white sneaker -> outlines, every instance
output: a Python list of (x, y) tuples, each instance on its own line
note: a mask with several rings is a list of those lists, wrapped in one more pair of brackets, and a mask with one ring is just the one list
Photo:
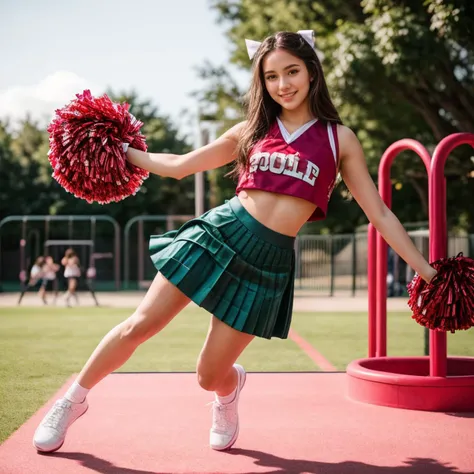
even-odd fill
[(33, 444), (36, 449), (41, 452), (52, 452), (58, 450), (64, 442), (67, 430), (71, 424), (87, 411), (88, 407), (87, 399), (80, 403), (73, 403), (64, 398), (58, 399), (39, 425), (34, 435)]
[(235, 398), (233, 401), (227, 404), (221, 404), (216, 399), (213, 403), (213, 423), (210, 432), (210, 447), (215, 450), (225, 450), (231, 448), (237, 439), (239, 432), (238, 405), (240, 392), (245, 385), (246, 375), (244, 368), (238, 364), (234, 364), (235, 369), (237, 370), (238, 378), (237, 388)]

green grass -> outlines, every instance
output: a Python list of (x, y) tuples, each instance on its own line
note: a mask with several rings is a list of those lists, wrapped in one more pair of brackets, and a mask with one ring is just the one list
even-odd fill
[[(53, 395), (73, 373), (77, 373), (99, 341), (108, 330), (131, 314), (131, 309), (93, 308), (1, 308), (0, 316), (0, 443), (4, 440)], [(132, 372), (145, 371), (160, 372), (194, 371), (196, 361), (206, 335), (209, 319), (208, 313), (198, 309), (187, 309), (157, 336), (140, 346), (134, 355), (120, 370)], [(293, 328), (340, 370), (344, 370), (348, 363), (355, 358), (365, 357), (367, 352), (367, 315), (363, 313), (295, 313), (293, 317)], [(318, 369), (300, 348), (291, 341), (256, 339), (243, 354), (240, 359), (248, 371), (313, 371)], [(388, 355), (423, 355), (423, 330), (411, 320), (408, 313), (391, 313), (389, 317)], [(452, 354), (474, 356), (474, 331), (467, 331), (449, 335), (448, 346)]]
[[(368, 330), (367, 313), (296, 313), (293, 317), (292, 328), (328, 359), (338, 370), (344, 370), (350, 361), (359, 358), (367, 357), (368, 343)], [(388, 314), (387, 323), (387, 355), (392, 356), (424, 356), (424, 329), (412, 320), (409, 312), (394, 312)], [(448, 351), (450, 355), (474, 356), (474, 330), (462, 331), (453, 334), (448, 333)]]

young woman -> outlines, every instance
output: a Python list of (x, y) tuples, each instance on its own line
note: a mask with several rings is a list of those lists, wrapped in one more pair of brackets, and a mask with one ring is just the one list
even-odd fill
[(45, 261), (43, 267), (43, 277), (41, 289), (43, 293), (42, 292), (42, 297), (45, 304), (47, 304), (46, 295), (48, 291), (54, 291), (54, 301), (56, 301), (57, 294), (58, 290), (57, 285), (57, 273), (59, 270), (60, 266), (54, 262), (54, 259), (50, 256), (46, 256)]
[(78, 281), (81, 275), (80, 262), (75, 252), (72, 248), (66, 250), (64, 257), (61, 259), (61, 263), (64, 267), (64, 276), (67, 281), (68, 288), (65, 295), (67, 307), (71, 306), (70, 302), (71, 298), (75, 298), (76, 304), (80, 304), (76, 293)]
[(43, 275), (44, 277), (43, 267), (45, 263), (45, 259), (42, 255), (36, 258), (36, 259), (30, 271), (29, 279), (27, 283), (23, 285), (23, 289), (22, 290), (17, 304), (20, 305), (25, 294), (28, 290), (34, 288), (38, 288), (38, 292), (44, 304), (48, 304), (45, 298), (45, 292), (43, 286)]
[(158, 154), (128, 149), (126, 158), (133, 164), (159, 175), (179, 179), (197, 172), (216, 168), (236, 160), (235, 173), (238, 178), (236, 196), (224, 204), (187, 223), (177, 231), (150, 238), (151, 256), (158, 272), (143, 301), (131, 316), (108, 333), (97, 347), (64, 397), (56, 402), (35, 433), (34, 444), (39, 451), (52, 452), (62, 445), (68, 428), (88, 407), (86, 396), (90, 389), (129, 358), (140, 344), (160, 331), (192, 300), (212, 313), (209, 330), (197, 364), (197, 379), (202, 388), (215, 393), (210, 443), (212, 449), (225, 450), (236, 441), (239, 429), (237, 406), (240, 393), (245, 383), (245, 370), (235, 362), (254, 337), (287, 337), (291, 318), (295, 264), (293, 246), (296, 235), (307, 220), (324, 219), (329, 198), (339, 171), (353, 196), (371, 221), (395, 251), (428, 282), (436, 272), (417, 250), (397, 218), (383, 203), (369, 175), (361, 146), (354, 133), (342, 124), (329, 96), (320, 62), (313, 48), (301, 34), (281, 32), (267, 38), (258, 48), (254, 60), (252, 81), (248, 96), (248, 120), (233, 127), (213, 143), (184, 155)]

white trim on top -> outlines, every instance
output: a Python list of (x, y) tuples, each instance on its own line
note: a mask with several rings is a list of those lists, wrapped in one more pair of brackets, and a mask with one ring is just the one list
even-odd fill
[(337, 165), (337, 149), (336, 147), (334, 133), (330, 122), (327, 123), (328, 135), (330, 144), (333, 154), (336, 165)]
[(283, 138), (288, 145), (297, 139), (315, 123), (316, 123), (318, 119), (314, 119), (304, 124), (292, 133), (290, 134), (286, 129), (281, 120), (277, 116), (277, 122), (281, 132)]

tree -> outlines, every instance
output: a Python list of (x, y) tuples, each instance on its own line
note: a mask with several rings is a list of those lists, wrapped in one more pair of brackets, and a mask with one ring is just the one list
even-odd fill
[[(131, 218), (140, 214), (192, 214), (194, 210), (194, 193), (192, 177), (179, 181), (169, 178), (162, 178), (154, 175), (147, 179), (137, 194), (122, 201), (104, 206), (96, 203), (90, 204), (67, 193), (52, 177), (52, 170), (48, 158), (49, 143), (47, 132), (27, 116), (20, 125), (16, 133), (9, 132), (8, 125), (0, 123), (0, 161), (2, 172), (0, 176), (0, 218), (10, 215), (43, 214), (109, 214), (123, 225)], [(135, 92), (115, 94), (109, 90), (109, 96), (115, 101), (127, 101), (136, 117), (144, 122), (142, 131), (147, 138), (147, 143), (150, 150), (180, 154), (189, 150), (188, 145), (178, 137), (178, 132), (168, 117), (160, 115), (157, 107), (147, 100), (140, 99)]]
[[(125, 222), (129, 219), (140, 214), (194, 214), (194, 182), (192, 176), (179, 181), (172, 178), (164, 178), (155, 175), (151, 175), (143, 184), (136, 196), (126, 199), (120, 203), (112, 204), (107, 206), (107, 211), (121, 222)], [(159, 152), (179, 154), (189, 151), (189, 147), (184, 140), (178, 138), (178, 131), (167, 116), (161, 115), (158, 108), (149, 100), (139, 98), (136, 91), (115, 93), (108, 90), (109, 95), (113, 101), (130, 103), (130, 111), (136, 117), (143, 122), (142, 132), (146, 137), (148, 149), (153, 152)]]
[[(474, 114), (471, 105), (474, 98), (473, 44), (474, 8), (472, 2), (457, 0), (427, 0), (423, 2), (412, 0), (323, 0), (316, 2), (309, 0), (240, 0), (233, 1), (213, 0), (211, 4), (227, 28), (227, 36), (235, 46), (230, 61), (247, 69), (250, 64), (245, 47), (244, 38), (259, 40), (276, 31), (283, 30), (315, 29), (317, 46), (325, 55), (323, 66), (334, 101), (345, 123), (357, 133), (365, 150), (370, 171), (375, 176), (380, 157), (385, 149), (396, 140), (406, 137), (417, 139), (431, 150), (440, 139), (453, 132), (473, 130)], [(474, 231), (474, 211), (464, 196), (474, 194), (473, 165), (466, 150), (461, 149), (447, 162), (447, 174), (451, 180), (463, 186), (462, 192), (456, 191), (455, 205), (449, 217), (452, 226), (466, 221), (470, 230)], [(406, 153), (395, 162), (393, 174), (403, 187), (396, 193), (394, 203), (400, 198), (405, 202), (416, 193), (421, 203), (426, 202), (427, 179), (420, 159), (414, 160), (412, 154)], [(404, 205), (397, 213), (403, 221), (426, 219), (427, 208)], [(347, 229), (363, 222), (366, 218), (355, 209), (347, 223)], [(325, 223), (333, 230), (341, 227), (329, 218)], [(344, 187), (339, 187), (333, 198), (345, 192)]]
[[(213, 65), (207, 62), (196, 69), (197, 74), (200, 79), (206, 81), (206, 87), (193, 93), (200, 106), (201, 113), (200, 120), (217, 122), (219, 125), (218, 130), (219, 135), (243, 119), (243, 110), (241, 98), (243, 94), (235, 80), (225, 67)], [(207, 190), (208, 207), (212, 208), (231, 197), (235, 190), (235, 181), (227, 176), (233, 165), (231, 164), (224, 167), (206, 172), (208, 191)]]
[(19, 185), (21, 181), (17, 178), (21, 175), (21, 166), (19, 162), (15, 160), (11, 148), (12, 137), (7, 130), (8, 124), (0, 123), (0, 209), (0, 220), (8, 215), (17, 213), (21, 202)]
[(50, 167), (47, 157), (48, 145), (48, 135), (34, 120), (27, 116), (19, 125), (18, 131), (14, 134), (10, 134), (4, 125), (0, 140), (7, 156), (7, 164), (4, 168), (5, 187), (1, 186), (7, 196), (8, 207), (2, 215), (11, 214), (39, 214), (43, 208), (48, 207), (51, 200), (50, 192), (52, 183)]

